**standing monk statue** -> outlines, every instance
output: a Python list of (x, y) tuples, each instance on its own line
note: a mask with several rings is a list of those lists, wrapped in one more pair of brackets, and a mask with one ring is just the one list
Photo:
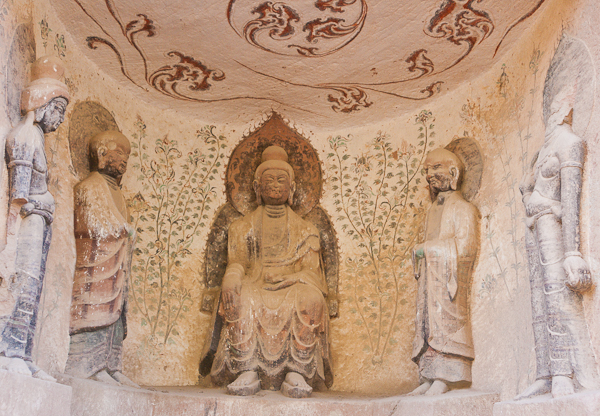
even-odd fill
[(427, 214), (425, 229), (425, 241), (413, 248), (413, 264), (418, 285), (416, 327), (412, 356), (413, 361), (418, 364), (420, 384), (410, 395), (435, 395), (445, 393), (451, 388), (468, 386), (471, 382), (471, 366), (474, 356), (470, 316), (469, 296), (474, 263), (478, 252), (478, 227), (479, 213), (476, 207), (464, 199), (460, 189), (464, 170), (463, 162), (453, 153), (445, 149), (436, 149), (429, 153), (424, 164), (432, 205)]
[(13, 235), (19, 213), (22, 218), (18, 232), (14, 275), (11, 276), (10, 286), (17, 301), (0, 337), (0, 366), (17, 373), (29, 375), (46, 380), (55, 380), (32, 362), (32, 351), (48, 253), (51, 240), (53, 218), (55, 206), (53, 197), (48, 190), (48, 168), (46, 159), (44, 134), (55, 131), (63, 121), (69, 98), (68, 88), (61, 80), (65, 69), (59, 59), (44, 56), (33, 63), (31, 71), (31, 81), (24, 90), (21, 97), (21, 109), (26, 115), (10, 132), (6, 141), (6, 153), (10, 191), (9, 198), (8, 233)]
[(72, 295), (70, 333), (70, 348), (65, 372), (76, 377), (87, 378), (115, 385), (126, 385), (132, 387), (139, 387), (122, 373), (122, 345), (127, 333), (126, 320), (128, 279), (135, 234), (128, 221), (127, 205), (120, 188), (121, 179), (126, 170), (131, 147), (128, 139), (118, 131), (106, 131), (93, 137), (89, 144), (90, 175), (74, 187), (74, 227), (77, 257)]
[(262, 152), (262, 162), (255, 171), (253, 187), (258, 199), (258, 208), (229, 225), (228, 235), (227, 264), (218, 305), (219, 325), (215, 329), (218, 342), (210, 374), (214, 383), (220, 385), (228, 383), (228, 393), (236, 395), (249, 395), (257, 393), (262, 388), (281, 388), (283, 394), (292, 397), (308, 397), (314, 384), (323, 380), (328, 387), (333, 380), (330, 364), (328, 336), (329, 315), (325, 298), (328, 294), (328, 287), (323, 274), (319, 231), (313, 224), (303, 219), (291, 209), (295, 189), (294, 172), (288, 161), (288, 156), (283, 148), (271, 145)]
[(518, 396), (517, 400), (551, 392), (554, 398), (574, 393), (576, 387), (599, 389), (598, 375), (587, 328), (580, 294), (591, 289), (592, 281), (590, 270), (580, 251), (580, 239), (579, 222), (583, 167), (585, 156), (585, 142), (573, 132), (572, 126), (576, 92), (574, 85), (566, 85), (553, 96), (547, 112), (545, 142), (532, 163), (532, 170), (524, 178), (520, 186), (526, 213), (526, 243), (530, 278), (533, 327), (536, 355), (536, 381)]

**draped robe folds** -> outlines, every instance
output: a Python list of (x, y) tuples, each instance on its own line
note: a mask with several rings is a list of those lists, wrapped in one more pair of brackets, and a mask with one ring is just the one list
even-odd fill
[(133, 237), (126, 219), (128, 215), (125, 199), (116, 184), (112, 178), (104, 176), (97, 172), (93, 172), (75, 187), (75, 234), (77, 253), (76, 267), (72, 295), (70, 328), (71, 342), (66, 372), (76, 376), (86, 378), (104, 369), (121, 371), (121, 344), (127, 333), (125, 316), (127, 301), (127, 282), (132, 251)]
[(452, 383), (471, 381), (471, 363), (474, 358), (474, 353), (470, 318), (469, 297), (473, 266), (478, 249), (477, 230), (479, 213), (473, 205), (463, 199), (460, 193), (451, 191), (439, 194), (427, 216), (424, 247), (424, 259), (414, 259), (415, 273), (419, 277), (418, 284), (416, 330), (413, 346), (412, 358), (419, 366), (421, 381), (439, 379)]
[[(279, 388), (287, 372), (293, 371), (303, 375), (310, 385), (323, 381), (329, 388), (333, 381), (328, 336), (328, 315), (325, 300), (327, 288), (321, 267), (319, 234), (314, 225), (302, 219), (289, 206), (280, 206), (285, 216), (285, 226), (280, 228), (278, 241), (267, 245), (264, 230), (274, 225), (266, 207), (259, 206), (255, 211), (236, 221), (229, 227), (228, 246), (228, 272), (232, 267), (243, 271), (240, 301), (230, 310), (225, 310), (222, 301), (217, 312), (222, 322), (220, 338), (211, 371), (212, 380), (216, 384), (228, 383), (245, 371), (258, 371), (263, 388)], [(291, 283), (292, 279), (302, 281), (275, 290), (277, 284), (284, 286), (286, 281)]]

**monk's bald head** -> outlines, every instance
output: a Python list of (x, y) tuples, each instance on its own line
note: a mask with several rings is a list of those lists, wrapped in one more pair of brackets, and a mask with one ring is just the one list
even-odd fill
[(464, 166), (461, 160), (453, 153), (448, 150), (439, 148), (432, 151), (428, 154), (424, 164), (426, 174), (426, 178), (430, 186), (430, 190), (432, 198), (436, 196), (440, 192), (459, 189), (464, 170)]
[(118, 131), (105, 131), (94, 136), (90, 141), (89, 147), (90, 167), (90, 171), (99, 171), (120, 180), (121, 176), (125, 173), (128, 158), (131, 151), (131, 146), (128, 138)]

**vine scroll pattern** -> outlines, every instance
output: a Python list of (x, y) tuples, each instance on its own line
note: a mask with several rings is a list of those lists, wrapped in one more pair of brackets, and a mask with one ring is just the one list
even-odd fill
[(130, 297), (131, 312), (140, 319), (140, 325), (148, 330), (147, 339), (154, 348), (176, 343), (179, 322), (184, 320), (193, 302), (191, 291), (181, 280), (182, 274), (192, 254), (192, 244), (207, 225), (217, 195), (213, 185), (221, 172), (226, 147), (225, 138), (214, 133), (215, 126), (206, 126), (197, 132), (197, 139), (202, 142), (206, 153), (197, 148), (186, 154), (182, 153), (177, 141), (166, 137), (155, 140), (153, 148), (147, 143), (148, 139), (144, 122), (138, 118), (132, 148), (133, 168), (138, 175), (137, 179), (142, 185), (142, 191), (129, 199), (128, 203), (138, 237), (132, 265), (132, 285)]
[(350, 156), (347, 149), (351, 138), (339, 136), (329, 138), (330, 152), (327, 156), (328, 170), (334, 174), (330, 179), (336, 213), (333, 217), (350, 240), (356, 244), (359, 255), (345, 259), (346, 274), (349, 280), (341, 287), (348, 296), (344, 301), (351, 305), (350, 312), (355, 316), (354, 324), (364, 330), (360, 337), (363, 344), (363, 351), (370, 354), (373, 364), (379, 364), (397, 342), (393, 334), (400, 332), (400, 322), (405, 318), (399, 311), (401, 306), (409, 302), (404, 295), (409, 286), (406, 279), (412, 279), (410, 249), (416, 244), (425, 214), (425, 208), (422, 202), (415, 201), (422, 184), (422, 167), (427, 152), (434, 144), (434, 118), (431, 112), (424, 110), (414, 120), (420, 131), (415, 146), (402, 139), (399, 147), (392, 146), (396, 141), (384, 133), (380, 133), (369, 143), (367, 151), (359, 156)]

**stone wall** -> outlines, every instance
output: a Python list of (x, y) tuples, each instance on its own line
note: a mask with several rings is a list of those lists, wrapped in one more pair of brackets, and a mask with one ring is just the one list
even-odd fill
[[(307, 122), (287, 121), (308, 138), (319, 153), (326, 177), (322, 203), (334, 221), (341, 251), (340, 290), (340, 316), (330, 324), (336, 390), (369, 394), (401, 394), (417, 386), (417, 367), (409, 360), (414, 328), (415, 281), (411, 272), (410, 249), (420, 237), (424, 215), (429, 203), (422, 170), (423, 157), (428, 150), (444, 146), (456, 137), (472, 137), (480, 143), (485, 165), (481, 189), (473, 201), (481, 213), (480, 251), (472, 288), (472, 315), (476, 358), (473, 368), (474, 388), (502, 393), (502, 399), (510, 398), (532, 381), (535, 369), (528, 282), (523, 240), (523, 213), (518, 184), (532, 156), (543, 143), (542, 92), (547, 68), (563, 31), (582, 38), (589, 46), (597, 65), (600, 61), (598, 36), (593, 30), (599, 21), (595, 1), (553, 0), (544, 5), (531, 28), (509, 36), (520, 36), (517, 45), (503, 55), (493, 69), (409, 113), (383, 122), (343, 130), (316, 128)], [(199, 311), (203, 288), (202, 269), (206, 237), (215, 209), (224, 202), (223, 173), (230, 153), (241, 138), (269, 116), (269, 110), (248, 119), (217, 125), (199, 115), (195, 120), (136, 99), (129, 88), (111, 79), (80, 53), (87, 45), (74, 43), (48, 1), (5, 0), (6, 14), (0, 14), (0, 49), (3, 96), (11, 96), (5, 79), (8, 69), (17, 66), (17, 77), (23, 77), (26, 59), (11, 58), (10, 49), (15, 33), (34, 34), (36, 57), (51, 53), (62, 59), (68, 68), (67, 82), (73, 96), (64, 122), (57, 132), (45, 136), (51, 179), (50, 189), (58, 203), (40, 316), (36, 354), (37, 362), (46, 369), (61, 372), (67, 359), (69, 306), (75, 253), (72, 228), (72, 186), (83, 178), (79, 163), (84, 156), (74, 140), (85, 135), (85, 124), (76, 123), (72, 113), (79, 111), (77, 120), (91, 120), (95, 127), (113, 123), (130, 139), (134, 147), (123, 183), (138, 236), (131, 287), (128, 337), (125, 342), (124, 373), (144, 385), (192, 385), (198, 383), (198, 364), (210, 317)], [(171, 229), (160, 204), (177, 198), (187, 181), (203, 182), (205, 191), (188, 204), (200, 213), (191, 230)], [(583, 253), (590, 258), (596, 277), (600, 272), (599, 234), (600, 216), (588, 207), (597, 205), (600, 197), (588, 179), (583, 224), (586, 245)], [(589, 150), (587, 177), (592, 178), (597, 169), (600, 120), (598, 105), (586, 134)], [(600, 296), (585, 295), (597, 353), (600, 346)], [(13, 102), (0, 101), (0, 134), (3, 138), (10, 126)], [(190, 243), (187, 252), (160, 246), (162, 232)], [(3, 278), (10, 273), (10, 251), (15, 242), (10, 237), (0, 265)], [(4, 283), (0, 289), (1, 312), (10, 311), (10, 296)], [(154, 183), (153, 174), (174, 170), (174, 178)], [(167, 268), (160, 268), (167, 258), (175, 259)], [(345, 198), (341, 188), (351, 189), (351, 196)], [(7, 172), (2, 165), (3, 186)]]

